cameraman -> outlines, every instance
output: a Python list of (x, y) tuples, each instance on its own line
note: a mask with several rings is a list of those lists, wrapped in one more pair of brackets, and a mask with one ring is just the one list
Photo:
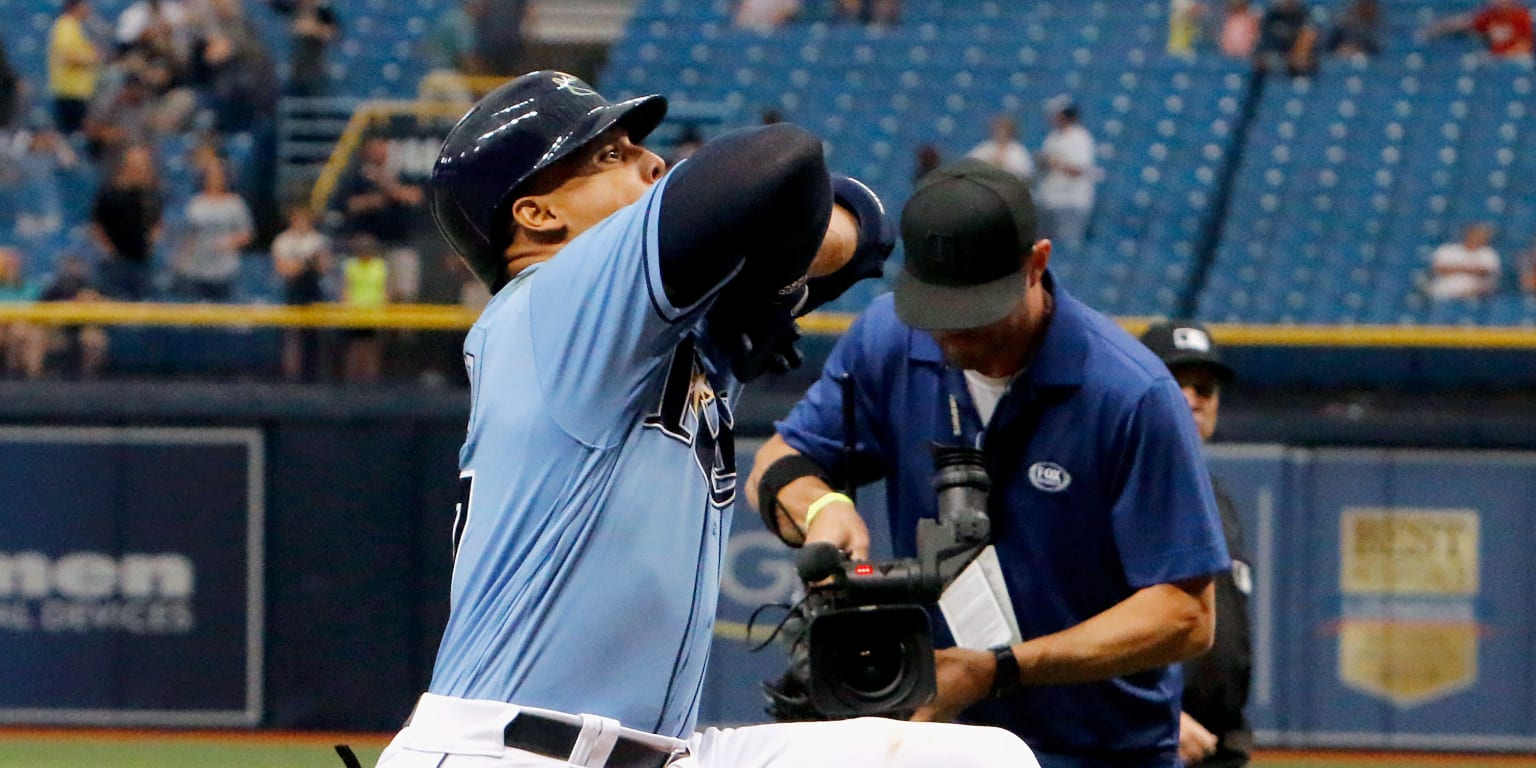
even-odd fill
[[(1210, 648), (1214, 624), (1212, 577), (1229, 563), (1197, 433), (1177, 384), (1159, 360), (1118, 326), (1070, 296), (1046, 269), (1052, 244), (1035, 238), (1035, 211), (1026, 186), (1015, 177), (976, 160), (963, 160), (925, 176), (901, 214), (906, 256), (894, 297), (879, 297), (840, 340), (816, 382), (757, 456), (748, 494), (790, 543), (831, 542), (858, 559), (868, 557), (869, 533), (854, 506), (831, 490), (831, 471), (847, 469), (860, 482), (885, 476), (895, 554), (913, 556), (917, 519), (936, 515), (931, 444), (981, 445), (992, 482), (987, 512), (1023, 642), (990, 650), (945, 649), (937, 652), (938, 695), (914, 719), (965, 720), (1005, 727), (1028, 741), (1044, 768), (1176, 766), (1181, 662)], [(855, 401), (855, 454), (845, 459), (841, 375), (850, 374)]]

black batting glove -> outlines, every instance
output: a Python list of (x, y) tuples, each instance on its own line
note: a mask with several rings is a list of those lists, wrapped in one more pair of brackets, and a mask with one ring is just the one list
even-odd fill
[(767, 374), (782, 374), (801, 367), (803, 357), (797, 347), (800, 334), (794, 320), (796, 308), (803, 303), (806, 290), (803, 286), (785, 295), (765, 299), (759, 289), (734, 281), (718, 295), (706, 318), (708, 336), (718, 350), (729, 360), (734, 377), (741, 382), (748, 382)]

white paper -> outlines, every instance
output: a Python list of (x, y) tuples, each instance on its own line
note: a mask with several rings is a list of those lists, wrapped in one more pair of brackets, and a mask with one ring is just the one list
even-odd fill
[(940, 609), (959, 647), (978, 650), (983, 650), (1003, 644), (1014, 644), (1022, 640), (995, 548), (989, 545), (947, 586), (939, 601)]

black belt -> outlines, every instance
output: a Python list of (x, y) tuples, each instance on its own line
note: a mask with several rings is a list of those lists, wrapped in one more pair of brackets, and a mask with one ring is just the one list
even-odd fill
[[(521, 712), (504, 728), (504, 745), (563, 761), (568, 760), (575, 746), (582, 729), (582, 724), (568, 722), (529, 712)], [(602, 768), (664, 768), (671, 760), (674, 753), (620, 734)]]

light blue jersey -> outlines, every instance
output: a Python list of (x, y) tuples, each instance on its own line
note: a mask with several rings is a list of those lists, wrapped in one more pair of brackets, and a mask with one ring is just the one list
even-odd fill
[(682, 737), (693, 731), (712, 633), (723, 551), (736, 485), (725, 365), (713, 366), (695, 343), (709, 298), (689, 307), (673, 307), (662, 288), (657, 235), (664, 178), (643, 197), (569, 243), (554, 258), (525, 270), (495, 296), (466, 338), (464, 353), (473, 395), (468, 434), (460, 456), (464, 490), (454, 527), (456, 550), (449, 617), (429, 692), (616, 718), (627, 726)]

